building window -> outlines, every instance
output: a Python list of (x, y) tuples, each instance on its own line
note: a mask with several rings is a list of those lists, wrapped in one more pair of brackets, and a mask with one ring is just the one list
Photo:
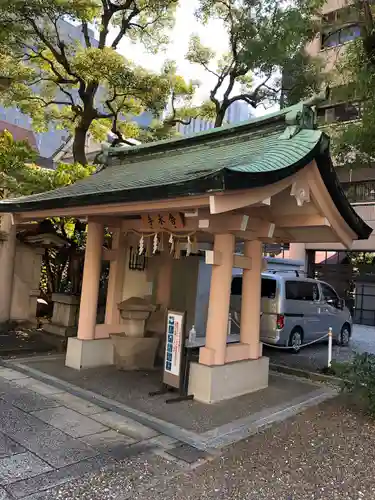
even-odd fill
[(355, 103), (341, 103), (334, 106), (319, 108), (317, 111), (318, 123), (323, 124), (323, 123), (344, 122), (360, 119), (361, 115), (361, 108), (359, 104)]
[(322, 36), (322, 49), (340, 46), (341, 45), (354, 40), (359, 37), (361, 33), (359, 25), (351, 25), (331, 32), (323, 33)]

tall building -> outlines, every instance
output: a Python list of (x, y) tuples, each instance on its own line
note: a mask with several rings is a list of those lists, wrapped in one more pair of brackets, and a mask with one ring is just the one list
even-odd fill
[[(306, 48), (306, 52), (313, 57), (319, 57), (322, 62), (322, 70), (325, 72), (332, 72), (334, 79), (334, 85), (339, 88), (342, 83), (340, 74), (334, 70), (340, 57), (345, 51), (349, 43), (357, 38), (361, 35), (357, 9), (349, 4), (347, 0), (328, 0), (325, 4), (322, 10), (321, 31), (315, 38)], [(360, 106), (354, 102), (344, 102), (336, 98), (336, 100), (320, 108), (318, 114), (320, 123), (327, 123), (348, 121), (360, 118)]]
[[(252, 117), (252, 112), (250, 106), (243, 101), (235, 101), (228, 109), (225, 116), (225, 122), (231, 124), (237, 123), (248, 120)], [(214, 120), (207, 120), (200, 118), (193, 118), (190, 123), (186, 125), (182, 124), (177, 124), (176, 128), (179, 133), (183, 135), (187, 135), (195, 133), (214, 128)]]
[[(318, 120), (320, 125), (352, 121), (361, 119), (361, 104), (354, 99), (349, 102), (340, 99), (339, 92), (334, 91), (342, 85), (341, 76), (334, 68), (350, 42), (361, 36), (358, 10), (346, 0), (327, 0), (322, 10), (321, 32), (316, 37), (306, 48), (307, 53), (314, 57), (318, 56), (323, 62), (323, 71), (330, 72), (334, 77), (331, 101), (319, 107), (318, 111)], [(348, 168), (337, 168), (337, 172), (350, 199), (354, 202), (360, 202), (375, 201), (375, 168), (366, 166), (350, 169), (350, 159), (348, 159)], [(375, 2), (371, 0), (370, 4)]]
[[(317, 277), (333, 284), (341, 297), (345, 298), (352, 311), (354, 322), (375, 326), (375, 237), (374, 232), (368, 240), (354, 242), (351, 249), (346, 249), (341, 245), (329, 243), (323, 241), (319, 244), (291, 244), (287, 257), (291, 258), (306, 259), (308, 272), (312, 276)], [(339, 87), (344, 83), (339, 72), (335, 70), (337, 63), (351, 42), (361, 35), (357, 9), (347, 0), (327, 0), (322, 10), (321, 31), (306, 48), (309, 55), (322, 59), (323, 71), (330, 72), (333, 76), (331, 100), (318, 108), (318, 120), (320, 125), (352, 121), (361, 119), (361, 105), (354, 98), (348, 103), (340, 97)], [(351, 167), (349, 157), (346, 166), (337, 164), (336, 169), (343, 188), (356, 211), (375, 230), (375, 168), (367, 165)], [(368, 2), (374, 4), (373, 0)]]

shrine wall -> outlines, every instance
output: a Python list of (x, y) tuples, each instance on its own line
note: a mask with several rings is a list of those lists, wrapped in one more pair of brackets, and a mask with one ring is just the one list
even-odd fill
[(37, 303), (37, 299), (39, 296), (40, 275), (41, 271), (42, 257), (41, 252), (36, 249), (21, 243), (17, 243), (13, 281), (10, 320), (19, 322), (35, 320)]

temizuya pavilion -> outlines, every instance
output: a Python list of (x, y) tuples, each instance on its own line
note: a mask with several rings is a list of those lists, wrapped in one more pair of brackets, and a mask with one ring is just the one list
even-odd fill
[[(206, 262), (212, 265), (212, 271), (206, 328), (205, 346), (200, 349), (199, 363), (192, 363), (190, 374), (190, 392), (203, 402), (211, 402), (264, 388), (268, 382), (268, 359), (262, 356), (262, 346), (259, 340), (262, 256), (262, 242), (339, 242), (349, 248), (354, 239), (367, 239), (372, 230), (360, 219), (347, 200), (340, 186), (329, 154), (329, 138), (315, 127), (315, 113), (308, 104), (302, 103), (273, 114), (241, 124), (226, 126), (186, 137), (128, 148), (119, 146), (108, 151), (105, 168), (94, 175), (73, 185), (45, 193), (0, 202), (0, 212), (12, 214), (14, 223), (39, 220), (52, 216), (72, 216), (88, 220), (88, 231), (77, 338), (69, 338), (66, 364), (78, 368), (110, 363), (108, 349), (113, 349), (109, 334), (124, 331), (117, 306), (122, 301), (128, 268), (125, 248), (130, 245), (148, 249), (150, 266), (156, 260), (154, 295), (156, 302), (167, 308), (172, 301), (171, 290), (175, 259), (179, 257), (179, 266), (193, 266), (194, 257), (186, 256), (196, 248), (207, 249)], [(227, 345), (228, 317), (233, 266), (243, 269), (242, 305), (239, 343)], [(99, 279), (102, 259), (110, 260), (110, 273), (106, 306), (105, 324), (96, 325)], [(103, 252), (104, 226), (115, 232), (112, 250)], [(13, 255), (8, 255), (0, 264), (0, 276), (4, 275), (1, 267), (11, 265)], [(235, 255), (235, 243), (243, 241), (244, 255)], [(139, 288), (139, 279), (128, 284)], [(139, 294), (127, 289), (127, 296)], [(15, 231), (10, 231), (9, 238), (15, 238)], [(179, 290), (185, 291), (183, 280)]]

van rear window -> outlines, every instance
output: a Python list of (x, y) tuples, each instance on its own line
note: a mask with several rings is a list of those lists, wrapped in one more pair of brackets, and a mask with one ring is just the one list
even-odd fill
[[(261, 297), (266, 298), (275, 298), (276, 294), (276, 280), (272, 279), (262, 278), (261, 293)], [(235, 277), (232, 281), (231, 294), (238, 296), (242, 294), (242, 277)]]
[(275, 298), (276, 294), (276, 284), (277, 284), (276, 280), (272, 279), (270, 279), (262, 278), (261, 295), (262, 298), (271, 298), (269, 299)]

